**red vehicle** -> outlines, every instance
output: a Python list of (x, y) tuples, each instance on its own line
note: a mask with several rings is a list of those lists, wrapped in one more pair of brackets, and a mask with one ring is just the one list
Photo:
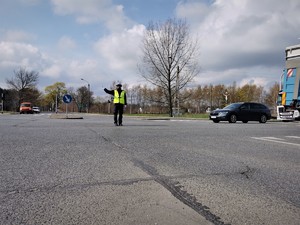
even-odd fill
[(30, 102), (22, 102), (20, 106), (20, 114), (26, 114), (24, 113), (29, 114), (33, 114), (32, 105), (32, 103)]

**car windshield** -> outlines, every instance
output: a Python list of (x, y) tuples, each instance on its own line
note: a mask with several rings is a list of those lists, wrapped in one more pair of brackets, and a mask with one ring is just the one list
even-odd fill
[(30, 107), (30, 104), (21, 104), (21, 106), (26, 107)]
[(224, 109), (235, 109), (241, 106), (243, 104), (241, 103), (235, 103), (231, 104), (223, 108)]

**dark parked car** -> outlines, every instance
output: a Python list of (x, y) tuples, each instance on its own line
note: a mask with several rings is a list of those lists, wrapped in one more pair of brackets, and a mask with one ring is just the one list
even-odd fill
[(244, 102), (240, 102), (242, 103), (233, 103), (229, 105), (222, 109), (215, 110), (210, 113), (210, 120), (213, 120), (213, 122), (217, 123), (220, 121), (229, 121), (229, 123), (234, 123), (237, 121), (243, 121), (241, 122), (246, 123), (249, 121), (258, 121), (261, 123), (265, 123), (268, 121), (267, 120), (271, 119), (271, 113), (268, 107), (260, 103)]

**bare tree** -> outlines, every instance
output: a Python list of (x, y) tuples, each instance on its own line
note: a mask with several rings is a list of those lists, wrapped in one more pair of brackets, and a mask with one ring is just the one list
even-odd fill
[(173, 102), (177, 101), (179, 104), (179, 91), (189, 83), (199, 73), (199, 69), (197, 61), (198, 45), (196, 39), (192, 39), (189, 33), (189, 28), (186, 22), (182, 20), (169, 19), (164, 23), (150, 23), (145, 33), (142, 50), (143, 50), (143, 58), (142, 63), (139, 67), (140, 74), (147, 81), (163, 90), (165, 102), (169, 109), (169, 115), (173, 117)]
[(89, 91), (87, 87), (85, 86), (81, 86), (83, 87), (78, 88), (76, 92), (75, 100), (77, 104), (80, 113), (84, 108), (88, 113), (88, 106), (91, 106), (91, 104), (93, 101), (92, 97), (91, 97), (93, 94), (93, 92)]
[(39, 77), (38, 72), (32, 71), (28, 71), (24, 68), (20, 68), (18, 71), (14, 71), (14, 77), (11, 79), (6, 79), (7, 84), (10, 88), (18, 93), (18, 97), (19, 103), (25, 100), (29, 101), (33, 101), (35, 99), (28, 99), (33, 89), (35, 91), (38, 80)]

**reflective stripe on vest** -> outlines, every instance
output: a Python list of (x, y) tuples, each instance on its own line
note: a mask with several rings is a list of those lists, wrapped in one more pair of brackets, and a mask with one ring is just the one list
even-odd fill
[(114, 103), (118, 103), (125, 104), (125, 91), (123, 90), (122, 89), (121, 94), (119, 97), (119, 92), (116, 90), (114, 90)]

